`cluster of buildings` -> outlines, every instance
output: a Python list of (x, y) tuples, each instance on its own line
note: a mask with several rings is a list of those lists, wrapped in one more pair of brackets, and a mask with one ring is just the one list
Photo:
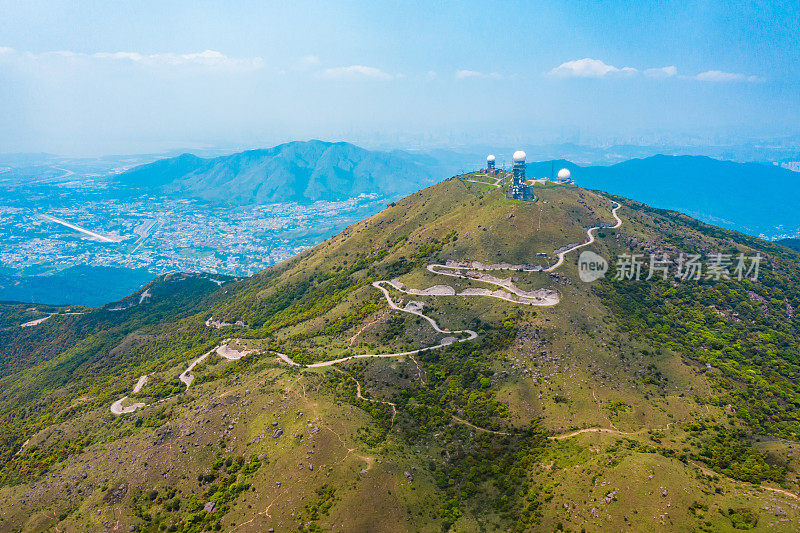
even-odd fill
[[(79, 196), (84, 193), (82, 188), (48, 204), (49, 219), (38, 216), (36, 207), (24, 198), (0, 200), (0, 233), (5, 236), (0, 242), (0, 265), (7, 266), (8, 275), (29, 271), (58, 271), (75, 265), (110, 266), (133, 270), (146, 269), (154, 274), (175, 271), (197, 271), (235, 275), (249, 275), (288, 258), (308, 248), (348, 224), (352, 217), (379, 211), (387, 201), (386, 197), (370, 194), (335, 202), (318, 202), (308, 205), (290, 203), (236, 207), (208, 205), (197, 201), (144, 196), (128, 199), (97, 195), (93, 201)], [(89, 239), (92, 234), (125, 236), (121, 243)], [(51, 219), (70, 222), (68, 227)]]
[[(511, 180), (508, 187), (508, 198), (523, 200), (529, 200), (534, 199), (533, 186), (527, 184), (526, 171), (526, 152), (519, 150), (512, 155)], [(487, 158), (486, 163), (485, 173), (493, 175), (500, 175), (500, 170), (496, 168), (496, 157), (491, 153)], [(563, 184), (571, 183), (571, 174), (568, 168), (563, 168), (558, 171), (556, 178), (556, 183)]]

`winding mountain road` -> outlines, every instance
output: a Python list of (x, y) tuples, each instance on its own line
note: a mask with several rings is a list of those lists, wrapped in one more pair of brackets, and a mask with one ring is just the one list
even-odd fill
[[(445, 337), (439, 344), (404, 352), (381, 354), (362, 354), (306, 365), (310, 368), (318, 368), (331, 366), (350, 360), (365, 358), (381, 358), (409, 356), (422, 352), (441, 348), (456, 342), (464, 342), (477, 338), (478, 334), (472, 330), (452, 330), (442, 329), (434, 319), (422, 313), (422, 306), (413, 305), (419, 302), (410, 302), (404, 307), (400, 307), (392, 298), (390, 292), (382, 285), (387, 284), (394, 289), (407, 294), (415, 294), (392, 282), (381, 280), (371, 284), (382, 292), (390, 308), (417, 316), (427, 321), (436, 332), (444, 334), (467, 334), (466, 338)], [(587, 241), (557, 253), (558, 262), (545, 269), (531, 269), (507, 267), (502, 270), (540, 271), (551, 272), (562, 266), (567, 254), (596, 242), (594, 231), (602, 228), (617, 229), (623, 224), (622, 219), (618, 215), (621, 204), (613, 200), (614, 205), (611, 212), (617, 222), (612, 226), (596, 226), (587, 228)], [(224, 339), (221, 344), (193, 361), (179, 377), (188, 390), (194, 378), (192, 370), (214, 352), (229, 360), (237, 360), (256, 350), (236, 350), (229, 347), (228, 343), (236, 339)], [(585, 433), (600, 433), (622, 436), (633, 436), (649, 430), (643, 429), (633, 432), (626, 432), (608, 428), (600, 428), (595, 427), (575, 430), (560, 434), (548, 436), (547, 439), (557, 441), (572, 438)], [(533, 294), (517, 289), (510, 280), (477, 279), (475, 280), (495, 285), (509, 291), (517, 296), (530, 298)], [(140, 402), (123, 407), (123, 402), (129, 397), (125, 396), (112, 404), (110, 410), (115, 415), (131, 413), (147, 405)], [(482, 270), (471, 266), (456, 266), (432, 264), (426, 268), (435, 274), (471, 279), (469, 276), (439, 271), (437, 267), (455, 270)], [(346, 374), (357, 383), (356, 397), (363, 400), (388, 405), (392, 407), (392, 427), (397, 413), (396, 403), (364, 397), (361, 392), (361, 384), (353, 376)], [(451, 418), (454, 422), (465, 425), (477, 431), (504, 436), (513, 436), (514, 433), (492, 430), (480, 427), (453, 415)], [(782, 489), (761, 485), (755, 485), (759, 488), (799, 500), (800, 496)], [(498, 294), (501, 290), (494, 293), (486, 293), (458, 294), (465, 296), (476, 296), (480, 295), (502, 299), (518, 303), (523, 303)], [(284, 353), (273, 351), (280, 359), (289, 365), (297, 367), (303, 366)], [(148, 375), (140, 377), (133, 390), (137, 394), (147, 383)], [(419, 290), (419, 295), (432, 296), (452, 296), (456, 293), (438, 294), (429, 288), (427, 293)], [(690, 463), (707, 475), (719, 475), (714, 472), (690, 460)], [(531, 305), (554, 305), (558, 303), (558, 298), (554, 303), (542, 298), (542, 303), (536, 303)], [(491, 185), (484, 182), (465, 179), (465, 181)], [(669, 430), (671, 424), (657, 430)], [(496, 188), (500, 186), (501, 178), (497, 178)], [(416, 364), (421, 376), (421, 370), (415, 359)], [(350, 342), (361, 333), (363, 327)], [(44, 318), (34, 322), (39, 324)], [(333, 368), (340, 372), (344, 372), (337, 368)], [(22, 326), (34, 325), (30, 323)]]
[[(459, 293), (452, 292), (454, 296), (481, 296), (497, 298), (515, 303), (537, 306), (553, 306), (558, 304), (560, 300), (557, 292), (547, 289), (539, 289), (535, 291), (525, 291), (518, 288), (508, 279), (502, 279), (486, 275), (479, 277), (473, 277), (459, 273), (436, 270), (440, 268), (460, 269), (464, 268), (437, 264), (429, 264), (426, 269), (435, 274), (473, 280), (494, 285), (505, 289), (500, 291), (491, 291), (484, 289), (467, 289)], [(393, 283), (395, 289), (411, 294), (417, 294), (403, 289)], [(508, 270), (517, 270), (512, 267)], [(471, 266), (470, 270), (474, 270)]]
[[(443, 330), (434, 319), (422, 313), (420, 307), (413, 306), (411, 301), (404, 308), (397, 305), (384, 285), (390, 285), (393, 289), (409, 294), (413, 294), (397, 283), (390, 281), (383, 280), (373, 282), (372, 285), (383, 293), (390, 307), (395, 310), (415, 315), (427, 321), (436, 332), (444, 334), (468, 334), (467, 338), (459, 339), (458, 343), (475, 339), (478, 335), (474, 330)], [(452, 337), (446, 337), (438, 344), (431, 346), (403, 352), (382, 354), (362, 354), (306, 365), (310, 368), (317, 368), (330, 366), (350, 360), (365, 358), (383, 358), (408, 356), (422, 352), (441, 348), (449, 345), (457, 340)], [(595, 226), (587, 229), (587, 241), (558, 253), (558, 262), (544, 271), (553, 271), (563, 263), (566, 254), (593, 243), (595, 239), (593, 232), (598, 229), (607, 227), (618, 228), (623, 224), (617, 212), (622, 205), (614, 200), (615, 205), (611, 211), (616, 221), (615, 226)], [(535, 294), (519, 290), (508, 280), (498, 280), (481, 279), (480, 281), (496, 285), (510, 291), (514, 291), (515, 295), (529, 298)], [(449, 275), (455, 277), (468, 277), (456, 274), (437, 271), (435, 267), (458, 269), (473, 269), (473, 267), (464, 267), (433, 264), (427, 267), (431, 273)], [(302, 366), (286, 354), (274, 352), (279, 358), (291, 366)], [(479, 295), (504, 299), (517, 303), (521, 302), (493, 293), (473, 293), (466, 296)], [(559, 299), (553, 301), (536, 294), (535, 296), (541, 298), (540, 302), (532, 305), (548, 306), (557, 304)], [(420, 290), (420, 295), (437, 296), (443, 296), (446, 294), (424, 293)], [(513, 267), (506, 270), (521, 270)], [(445, 295), (455, 295), (454, 289), (452, 294)]]
[[(401, 284), (384, 280), (372, 282), (373, 287), (382, 292), (390, 308), (417, 316), (427, 321), (437, 333), (455, 335), (467, 335), (459, 340), (453, 336), (444, 337), (438, 344), (409, 351), (383, 354), (361, 354), (305, 365), (309, 368), (319, 368), (331, 366), (351, 360), (366, 358), (390, 358), (408, 356), (445, 347), (457, 342), (473, 341), (479, 335), (471, 329), (455, 330), (442, 329), (434, 319), (422, 313), (422, 303), (412, 301), (401, 307), (394, 301), (385, 285), (390, 285), (393, 289), (409, 294), (415, 294), (405, 289)], [(489, 276), (478, 280), (501, 287), (503, 291), (476, 290), (458, 295), (465, 296), (484, 296), (533, 305), (552, 306), (558, 303), (558, 297), (540, 291), (530, 292), (517, 289), (511, 281)], [(180, 381), (185, 383), (187, 391), (194, 379), (192, 370), (214, 352), (229, 360), (237, 360), (256, 350), (234, 350), (227, 345), (236, 339), (224, 339), (218, 346), (194, 360), (179, 376)], [(614, 201), (615, 206), (611, 211), (616, 221), (615, 226), (598, 226), (587, 229), (588, 240), (558, 253), (558, 262), (544, 271), (550, 272), (562, 265), (566, 254), (593, 243), (595, 239), (593, 232), (603, 227), (618, 228), (623, 224), (617, 213), (622, 204)], [(113, 403), (110, 410), (116, 415), (132, 412), (147, 405), (137, 402), (127, 407), (122, 406), (126, 396)], [(474, 267), (466, 267), (432, 264), (427, 267), (431, 273), (472, 279), (464, 275), (439, 271), (435, 268), (466, 269), (474, 270)], [(450, 290), (438, 294), (436, 290), (418, 291), (419, 295), (434, 296), (443, 296), (456, 295), (453, 287), (445, 286)], [(273, 351), (279, 359), (291, 366), (298, 367), (303, 366), (284, 353)], [(147, 383), (147, 376), (142, 376), (134, 388), (135, 394)], [(457, 422), (469, 425), (478, 430), (501, 434), (505, 433), (482, 429), (458, 418), (453, 417)], [(518, 298), (527, 298), (529, 302), (511, 298), (511, 293)], [(523, 268), (506, 268), (506, 270), (528, 270)], [(568, 436), (572, 436), (589, 430), (580, 430)], [(602, 431), (598, 427), (593, 431)], [(357, 389), (360, 395), (360, 384)], [(497, 178), (498, 186), (501, 180)]]
[(145, 404), (140, 402), (134, 403), (127, 407), (123, 407), (123, 403), (129, 396), (125, 396), (112, 404), (110, 409), (113, 414), (118, 416), (123, 414), (135, 412), (138, 409), (146, 406)]
[(197, 365), (202, 363), (207, 357), (214, 353), (215, 349), (213, 349), (208, 352), (202, 355), (195, 360), (188, 366), (186, 370), (180, 374), (179, 379), (182, 382), (186, 385), (186, 390), (188, 390), (190, 386), (194, 379), (194, 375), (192, 371)]
[(551, 272), (562, 265), (566, 254), (591, 244), (595, 242), (595, 237), (593, 232), (598, 229), (604, 228), (613, 229), (619, 228), (622, 224), (622, 221), (616, 212), (622, 207), (619, 202), (614, 201), (612, 202), (617, 205), (610, 211), (616, 220), (616, 224), (612, 226), (596, 226), (587, 229), (588, 240), (584, 243), (573, 246), (557, 254), (558, 260), (555, 264), (544, 270), (547, 272)]
[[(228, 361), (235, 361), (255, 351), (256, 350), (237, 350), (230, 347), (229, 343), (237, 341), (237, 339), (224, 339), (219, 345), (194, 360), (179, 376), (179, 380), (185, 384), (188, 391), (195, 377), (192, 372), (195, 367), (207, 359), (211, 354), (216, 353)], [(129, 397), (125, 396), (112, 404), (110, 409), (113, 414), (118, 416), (120, 415), (134, 412), (139, 409), (148, 406), (140, 401), (123, 408), (124, 401)], [(134, 394), (140, 392), (147, 383), (150, 375), (145, 375), (140, 377), (134, 386), (133, 391)], [(164, 401), (169, 398), (159, 400), (159, 403)]]
[[(395, 303), (387, 289), (381, 285), (390, 282), (382, 281), (375, 281), (372, 285), (382, 291), (390, 307), (393, 309), (418, 316), (426, 320), (436, 332), (444, 334), (467, 334), (467, 338), (459, 339), (452, 337), (446, 337), (438, 344), (409, 351), (383, 354), (363, 354), (350, 356), (328, 361), (321, 362), (304, 365), (310, 368), (317, 368), (330, 366), (350, 360), (365, 358), (382, 358), (406, 356), (410, 356), (422, 352), (440, 348), (447, 346), (455, 342), (463, 342), (475, 339), (478, 335), (475, 331), (467, 329), (463, 330), (448, 330), (440, 328), (437, 322), (411, 306), (410, 304), (405, 307), (400, 307)], [(274, 352), (280, 359), (292, 366), (302, 366), (287, 355), (279, 352)]]

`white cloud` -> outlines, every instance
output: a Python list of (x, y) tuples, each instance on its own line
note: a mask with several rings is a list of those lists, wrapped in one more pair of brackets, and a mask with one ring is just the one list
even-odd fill
[[(103, 62), (127, 62), (148, 67), (179, 67), (186, 66), (217, 70), (238, 71), (249, 71), (259, 69), (264, 65), (262, 57), (238, 58), (230, 57), (220, 52), (212, 50), (182, 54), (174, 53), (167, 53), (145, 54), (124, 51), (87, 53), (60, 50), (40, 53), (26, 52), (18, 56), (23, 60), (32, 61), (63, 59)], [(8, 53), (13, 54), (14, 50), (7, 47), (0, 47), (0, 54)]]
[(456, 79), (468, 79), (472, 78), (475, 79), (501, 79), (504, 77), (497, 72), (487, 73), (471, 70), (458, 70), (455, 75)]
[(760, 82), (764, 79), (757, 76), (748, 76), (743, 74), (726, 72), (717, 70), (710, 70), (698, 74), (693, 78), (700, 81), (711, 82)]
[(95, 53), (90, 56), (95, 59), (118, 61), (129, 61), (148, 66), (168, 66), (172, 67), (183, 66), (197, 66), (223, 70), (249, 71), (259, 69), (264, 65), (262, 57), (240, 58), (234, 58), (213, 50), (206, 50), (202, 52), (184, 54), (164, 53), (145, 55), (133, 52)]
[(667, 67), (655, 68), (651, 68), (644, 70), (645, 76), (653, 78), (666, 78), (673, 77), (677, 75), (677, 68), (674, 66), (665, 66)]
[(664, 67), (648, 68), (641, 71), (631, 67), (618, 67), (607, 64), (598, 59), (584, 58), (563, 63), (550, 71), (548, 75), (555, 77), (567, 78), (571, 77), (584, 78), (601, 78), (614, 75), (629, 74), (642, 74), (648, 78), (659, 79), (673, 78), (692, 79), (705, 82), (762, 82), (765, 80), (758, 76), (753, 76), (716, 70), (711, 70), (692, 76), (679, 76), (677, 67), (673, 65)]
[(0, 55), (12, 54), (16, 51), (14, 49), (10, 47), (0, 46)]
[(350, 65), (350, 66), (330, 68), (324, 69), (320, 74), (323, 78), (332, 79), (351, 79), (349, 80), (366, 79), (390, 80), (402, 77), (402, 75), (393, 75), (374, 67), (359, 65)]
[(584, 58), (563, 63), (549, 72), (550, 76), (565, 77), (599, 78), (614, 74), (631, 74), (637, 72), (637, 69), (630, 67), (624, 67), (620, 68), (607, 64), (600, 60), (589, 58)]

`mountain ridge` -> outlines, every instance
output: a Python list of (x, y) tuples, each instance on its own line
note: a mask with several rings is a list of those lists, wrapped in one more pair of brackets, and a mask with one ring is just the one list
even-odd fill
[[(0, 415), (6, 424), (0, 457), (0, 502), (7, 511), (0, 530), (99, 529), (106, 522), (145, 531), (326, 529), (400, 531), (564, 530), (651, 530), (667, 523), (680, 530), (732, 530), (736, 524), (775, 523), (779, 532), (795, 528), (800, 512), (780, 500), (798, 495), (798, 453), (792, 445), (800, 435), (793, 362), (800, 349), (793, 309), (800, 305), (800, 256), (779, 245), (706, 224), (685, 215), (571, 186), (535, 186), (536, 202), (510, 201), (488, 176), (478, 173), (441, 182), (404, 198), (311, 249), (251, 277), (235, 281), (200, 275), (166, 275), (121, 302), (77, 315), (55, 315), (35, 326), (19, 327), (39, 316), (24, 307), (4, 308), (9, 316), (0, 344), (6, 362), (11, 349), (55, 337), (56, 356), (43, 353), (0, 380)], [(578, 245), (610, 260), (632, 253), (761, 253), (765, 258), (760, 279), (614, 281), (609, 277), (590, 285), (579, 280)], [(557, 293), (554, 305), (533, 305), (508, 294), (531, 298)], [(81, 332), (70, 340), (57, 336), (65, 330)], [(776, 505), (789, 521), (776, 522)]]
[(324, 200), (340, 200), (364, 194), (395, 196), (408, 193), (433, 183), (437, 170), (420, 163), (408, 154), (400, 152), (378, 152), (366, 150), (345, 142), (327, 142), (314, 140), (305, 142), (296, 141), (265, 149), (249, 150), (235, 154), (206, 159), (187, 154), (136, 167), (117, 176), (118, 181), (129, 187), (149, 189), (172, 195), (191, 196), (211, 201), (257, 203), (298, 202), (306, 203)]

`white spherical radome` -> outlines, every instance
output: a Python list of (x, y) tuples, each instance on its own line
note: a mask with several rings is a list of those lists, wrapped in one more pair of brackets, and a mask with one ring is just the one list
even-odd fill
[(569, 169), (565, 168), (563, 168), (558, 171), (557, 177), (560, 179), (568, 179), (571, 177), (571, 173)]
[(487, 156), (487, 161), (495, 161), (495, 156), (492, 154), (491, 154)]
[(513, 153), (513, 159), (515, 162), (524, 161), (526, 158), (526, 154), (523, 150), (519, 150)]

